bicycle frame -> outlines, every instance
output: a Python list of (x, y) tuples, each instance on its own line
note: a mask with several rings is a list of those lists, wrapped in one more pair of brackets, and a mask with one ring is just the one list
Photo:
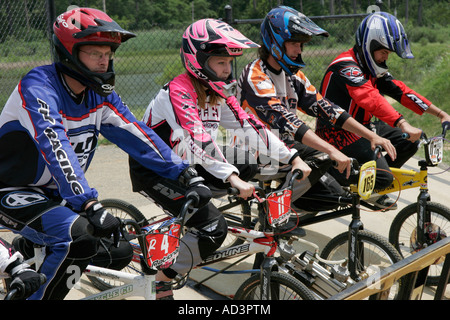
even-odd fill
[(424, 160), (419, 160), (420, 171), (392, 168), (391, 169), (395, 179), (391, 186), (378, 192), (380, 194), (387, 194), (405, 189), (419, 188), (419, 193), (417, 199), (417, 239), (418, 243), (426, 243), (425, 234), (426, 223), (430, 221), (430, 217), (427, 208), (427, 204), (431, 199), (428, 187), (428, 168), (429, 164)]
[[(144, 255), (140, 258), (141, 266), (141, 275), (134, 275), (126, 272), (90, 265), (87, 266), (83, 273), (89, 276), (98, 276), (104, 279), (118, 280), (124, 282), (124, 284), (88, 296), (80, 300), (114, 300), (125, 299), (131, 297), (142, 297), (146, 300), (156, 300), (156, 281), (155, 277), (157, 270), (151, 268), (147, 260), (148, 250), (146, 250), (145, 238), (146, 234), (143, 233), (138, 223), (134, 221), (123, 221), (122, 226), (122, 233), (125, 234), (125, 226), (132, 226), (136, 230), (140, 230), (139, 234), (134, 235), (134, 238), (138, 238), (140, 248), (144, 248)], [(34, 257), (24, 261), (29, 265), (35, 265), (35, 270), (39, 269), (46, 256), (46, 247), (41, 245), (34, 245)], [(176, 219), (174, 223), (183, 225), (185, 217), (189, 214), (188, 210), (194, 201), (192, 199), (186, 201), (181, 211), (180, 217)], [(76, 270), (72, 270), (76, 281), (74, 284), (79, 280), (75, 276), (81, 276), (76, 274)], [(133, 238), (133, 234), (128, 236)]]
[(228, 232), (232, 234), (246, 239), (248, 242), (216, 251), (204, 259), (203, 262), (197, 266), (200, 267), (236, 257), (246, 254), (250, 255), (258, 253), (263, 253), (267, 255), (272, 255), (277, 248), (277, 244), (273, 235), (264, 232), (238, 227), (232, 227), (228, 226)]
[[(121, 271), (90, 265), (89, 264), (82, 274), (93, 276), (97, 276), (105, 279), (109, 279), (123, 282), (125, 284), (87, 296), (79, 300), (119, 300), (134, 297), (140, 297), (146, 300), (156, 300), (155, 281), (155, 277), (156, 271), (152, 274), (146, 272), (140, 275), (136, 275)], [(45, 257), (45, 246), (35, 246), (34, 250), (35, 254), (33, 257), (24, 262), (30, 265), (35, 265), (38, 270)]]
[[(105, 279), (109, 279), (123, 282), (125, 284), (87, 296), (79, 300), (120, 300), (135, 297), (143, 298), (146, 300), (156, 300), (155, 281), (155, 274), (134, 275), (129, 273), (106, 268), (89, 265), (88, 266), (83, 273), (90, 276), (98, 276)], [(39, 246), (35, 246), (35, 256), (24, 262), (30, 265), (36, 264), (37, 269), (45, 257), (45, 247)], [(2, 276), (1, 278), (8, 278)]]
[[(450, 124), (446, 122), (442, 126), (443, 130), (441, 135), (433, 139), (428, 139), (425, 133), (422, 133), (421, 142), (424, 146), (425, 154), (425, 160), (418, 160), (419, 171), (394, 168), (390, 168), (395, 179), (391, 185), (385, 189), (377, 191), (380, 194), (386, 194), (400, 191), (404, 189), (419, 188), (419, 193), (417, 199), (417, 242), (421, 244), (426, 243), (426, 225), (431, 221), (430, 213), (427, 209), (427, 205), (431, 198), (428, 187), (428, 167), (433, 167), (437, 165), (442, 161), (443, 155), (442, 151), (443, 147), (443, 141)], [(438, 141), (442, 139), (441, 144), (435, 144), (435, 141)], [(406, 134), (403, 138), (407, 138)]]
[(90, 265), (85, 269), (84, 274), (101, 277), (105, 279), (118, 280), (123, 282), (126, 284), (109, 289), (86, 297), (80, 300), (119, 300), (134, 297), (142, 297), (146, 300), (156, 300), (155, 281), (155, 275), (143, 274), (145, 275), (134, 275), (124, 272)]
[[(259, 269), (244, 270), (238, 271), (240, 273), (244, 272), (248, 273), (261, 272), (261, 300), (269, 300), (271, 290), (271, 273), (278, 270), (278, 263), (275, 258), (274, 255), (278, 247), (278, 242), (277, 235), (273, 232), (271, 227), (269, 227), (270, 231), (258, 231), (250, 229), (246, 229), (241, 227), (232, 227), (228, 226), (228, 232), (248, 240), (242, 244), (216, 251), (206, 258), (197, 266), (207, 270), (216, 272), (216, 274), (225, 273), (227, 269), (240, 262), (240, 260), (221, 270), (217, 270), (210, 268), (205, 268), (205, 266), (224, 260), (245, 255), (245, 258), (253, 254), (264, 253), (264, 258)], [(255, 194), (255, 199), (249, 200), (253, 202), (257, 202), (259, 206), (266, 205), (267, 199), (261, 200)], [(291, 189), (293, 183), (300, 172), (295, 172), (292, 177), (289, 186), (286, 190)], [(199, 285), (214, 276), (213, 275), (201, 281)], [(265, 195), (264, 191), (260, 190)]]
[[(197, 267), (201, 268), (205, 270), (214, 272), (216, 273), (204, 279), (196, 285), (199, 286), (216, 275), (221, 273), (225, 274), (230, 273), (250, 273), (261, 272), (262, 281), (261, 299), (266, 300), (270, 299), (270, 292), (269, 288), (271, 271), (278, 271), (276, 260), (273, 255), (276, 251), (278, 244), (273, 235), (261, 231), (257, 231), (238, 227), (228, 227), (228, 232), (237, 235), (246, 239), (247, 241), (242, 244), (216, 251), (206, 258)], [(256, 269), (233, 271), (228, 272), (227, 270), (251, 255), (260, 253), (264, 253), (264, 259), (260, 269)], [(244, 256), (243, 259), (238, 260), (235, 262), (220, 270), (206, 267), (217, 262), (234, 258)]]
[[(358, 232), (364, 229), (360, 214), (360, 208), (361, 196), (358, 192), (359, 190), (358, 185), (365, 185), (371, 186), (370, 190), (366, 190), (364, 197), (368, 198), (373, 188), (373, 183), (366, 183), (361, 180), (361, 182), (350, 187), (351, 195), (347, 197), (335, 197), (331, 196), (327, 199), (332, 202), (341, 204), (347, 207), (322, 213), (316, 216), (308, 217), (299, 221), (297, 226), (301, 227), (338, 218), (339, 217), (351, 215), (351, 221), (349, 225), (349, 241), (350, 245), (348, 247), (348, 268), (351, 278), (356, 281), (360, 281), (359, 272), (357, 264), (357, 259), (363, 259), (363, 248), (358, 236)], [(360, 167), (370, 172), (375, 165), (375, 162), (370, 162)], [(217, 209), (221, 210), (228, 209), (233, 206), (233, 202)], [(368, 179), (373, 182), (375, 178), (374, 176), (367, 176)], [(234, 206), (240, 206), (240, 201), (235, 201)], [(323, 201), (325, 197), (323, 197), (316, 199)]]

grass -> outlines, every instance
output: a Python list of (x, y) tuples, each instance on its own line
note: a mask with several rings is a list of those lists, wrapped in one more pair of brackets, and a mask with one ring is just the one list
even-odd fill
[[(173, 77), (184, 71), (180, 60), (179, 49), (182, 30), (173, 29), (160, 31), (138, 31), (138, 38), (126, 42), (120, 48), (114, 65), (117, 74), (116, 89), (136, 116), (141, 118), (149, 102), (161, 87)], [(450, 76), (450, 45), (446, 37), (437, 35), (448, 34), (448, 28), (434, 30), (411, 28), (412, 49), (416, 58), (411, 60), (402, 60), (392, 53), (388, 64), (392, 74), (429, 99), (440, 108), (450, 113), (450, 101), (448, 89), (448, 80)], [(1, 45), (0, 70), (0, 109), (17, 83), (18, 79), (24, 75), (32, 68), (38, 65), (49, 63), (47, 39), (43, 39), (26, 42), (8, 38), (7, 42)], [(345, 43), (346, 39), (353, 39), (344, 33), (340, 34), (333, 24), (326, 26), (333, 36), (326, 39), (319, 38), (306, 45), (303, 58), (307, 65), (303, 70), (314, 86), (319, 87), (324, 71), (330, 62), (341, 52), (351, 47), (352, 43)], [(412, 125), (422, 128), (430, 137), (440, 133), (440, 125), (436, 118), (428, 115), (418, 116), (396, 103), (394, 107), (398, 109)], [(238, 58), (235, 74), (237, 78), (243, 67), (257, 56), (256, 50), (246, 50), (245, 55)], [(253, 39), (258, 39), (259, 29), (253, 26), (244, 30), (244, 34)], [(449, 160), (448, 149), (445, 158)]]
[[(448, 88), (448, 80), (450, 77), (450, 45), (447, 43), (429, 43), (423, 46), (419, 44), (413, 45), (413, 52), (416, 58), (411, 60), (403, 60), (396, 57), (390, 58), (389, 65), (391, 71), (396, 78), (401, 79), (414, 90), (426, 97), (441, 109), (450, 114), (450, 104)], [(410, 124), (423, 130), (429, 138), (441, 134), (442, 130), (440, 122), (436, 117), (429, 114), (418, 115), (396, 102), (392, 104), (405, 118)], [(446, 139), (444, 154), (444, 162), (450, 165), (450, 131)], [(424, 156), (423, 150), (419, 150), (417, 154), (420, 158)]]

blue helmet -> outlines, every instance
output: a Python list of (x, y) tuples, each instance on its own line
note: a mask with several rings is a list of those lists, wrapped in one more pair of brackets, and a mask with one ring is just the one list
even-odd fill
[(374, 51), (384, 48), (392, 52), (396, 52), (398, 56), (404, 59), (410, 59), (414, 57), (411, 51), (405, 30), (399, 20), (391, 14), (383, 12), (376, 12), (368, 16), (362, 21), (355, 34), (356, 42), (356, 46), (361, 59), (365, 62), (369, 70), (374, 77), (381, 77), (389, 70), (385, 62), (379, 63), (376, 62), (373, 55)]
[(286, 73), (291, 75), (305, 66), (300, 54), (295, 60), (291, 60), (286, 54), (284, 46), (284, 42), (289, 41), (307, 42), (311, 40), (312, 36), (318, 35), (329, 36), (328, 32), (319, 27), (310, 19), (303, 14), (290, 7), (284, 6), (278, 6), (270, 11), (266, 16), (261, 25), (261, 36), (263, 44), (268, 51), (277, 61)]

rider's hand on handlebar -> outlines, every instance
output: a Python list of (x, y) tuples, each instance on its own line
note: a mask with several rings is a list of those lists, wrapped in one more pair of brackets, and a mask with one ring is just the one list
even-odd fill
[(181, 183), (188, 188), (184, 196), (188, 199), (193, 199), (194, 201), (193, 207), (200, 208), (208, 204), (212, 196), (211, 190), (203, 184), (204, 179), (198, 175), (195, 169), (191, 167), (189, 167), (183, 171), (179, 178), (180, 183)]
[(117, 218), (112, 215), (104, 208), (100, 202), (96, 201), (91, 205), (88, 204), (88, 206), (85, 210), (87, 218), (93, 230), (90, 230), (93, 236), (98, 237), (110, 237), (113, 233), (114, 239), (114, 244), (117, 248), (120, 238), (120, 222)]
[(398, 126), (402, 131), (404, 133), (408, 135), (408, 139), (409, 141), (414, 142), (420, 139), (422, 135), (422, 130), (418, 128), (412, 126), (406, 121), (399, 120), (401, 121)]
[(298, 180), (303, 180), (307, 178), (308, 177), (312, 170), (301, 158), (297, 156), (294, 159), (292, 162), (292, 167), (291, 171), (293, 172), (298, 169), (299, 170), (303, 173), (303, 175), (301, 179)]
[(208, 204), (212, 196), (211, 190), (201, 182), (197, 182), (189, 186), (185, 194), (186, 199), (191, 199), (191, 197), (194, 201), (193, 206), (197, 208), (200, 208)]
[(31, 295), (38, 290), (42, 283), (42, 275), (33, 270), (26, 264), (20, 263), (11, 270), (12, 281), (10, 285), (10, 290), (17, 289), (19, 294), (16, 298), (25, 299)]
[(330, 158), (336, 162), (335, 168), (341, 173), (345, 172), (346, 170), (346, 176), (347, 180), (349, 178), (352, 171), (352, 159), (347, 156), (338, 150), (336, 148), (334, 151), (329, 154)]
[[(377, 135), (375, 138), (370, 141), (371, 145), (371, 149), (374, 151), (377, 146), (381, 146), (383, 150), (385, 150), (390, 157), (393, 161), (396, 159), (397, 155), (395, 147), (393, 145), (389, 139), (386, 139), (381, 137)], [(380, 152), (379, 157), (382, 156)]]
[(239, 190), (239, 197), (246, 199), (249, 197), (251, 197), (255, 189), (254, 185), (251, 184), (240, 179), (238, 175), (234, 173), (229, 176), (227, 180), (231, 185), (234, 189), (235, 188)]

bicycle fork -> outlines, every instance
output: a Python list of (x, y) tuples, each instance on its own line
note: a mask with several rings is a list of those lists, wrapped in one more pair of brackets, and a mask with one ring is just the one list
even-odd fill
[(426, 163), (421, 163), (420, 174), (421, 178), (420, 191), (417, 200), (417, 218), (416, 241), (418, 246), (423, 247), (427, 242), (426, 233), (426, 229), (427, 225), (431, 222), (431, 215), (427, 208), (427, 203), (432, 199), (428, 191), (427, 178), (427, 167)]
[(358, 235), (360, 230), (363, 230), (363, 224), (360, 218), (360, 201), (358, 197), (354, 197), (352, 205), (355, 209), (352, 215), (352, 219), (349, 228), (348, 263), (348, 268), (351, 278), (356, 281), (361, 281), (360, 270), (358, 266), (358, 261), (361, 261), (360, 265), (363, 265), (362, 261), (364, 261), (364, 245), (359, 239)]
[(270, 247), (270, 250), (266, 253), (257, 253), (254, 261), (253, 268), (255, 269), (259, 267), (260, 271), (260, 282), (261, 300), (270, 300), (272, 295), (276, 295), (277, 292), (279, 292), (279, 284), (271, 283), (271, 276), (272, 272), (278, 271), (278, 263), (273, 255), (277, 248), (277, 243), (274, 238), (267, 236), (264, 238), (254, 240), (259, 243)]

